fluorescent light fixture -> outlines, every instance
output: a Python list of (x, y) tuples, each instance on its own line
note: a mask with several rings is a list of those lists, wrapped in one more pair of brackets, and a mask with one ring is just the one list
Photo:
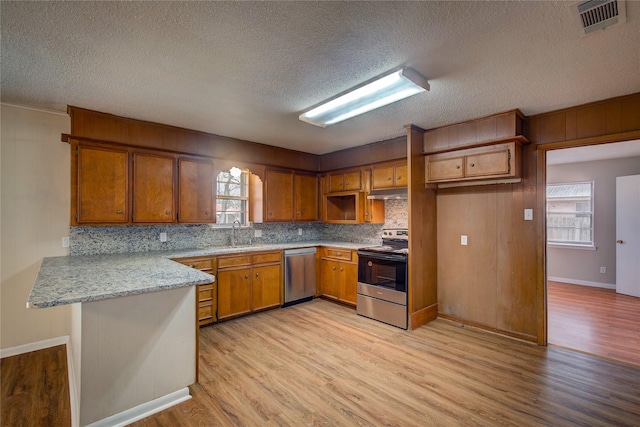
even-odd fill
[(321, 127), (326, 127), (331, 125), (422, 92), (429, 89), (429, 84), (425, 77), (408, 67), (404, 67), (399, 70), (386, 74), (356, 87), (299, 115), (299, 120)]

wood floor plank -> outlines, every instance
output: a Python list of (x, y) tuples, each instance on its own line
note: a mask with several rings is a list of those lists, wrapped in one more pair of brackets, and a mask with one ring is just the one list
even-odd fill
[(404, 331), (357, 315), (352, 309), (320, 299), (283, 309), (270, 311), (201, 328), (200, 385), (191, 386), (193, 399), (133, 424), (138, 426), (195, 425), (340, 426), (364, 425), (409, 426), (452, 425), (493, 426), (497, 425), (538, 426), (640, 426), (640, 367), (617, 363), (557, 347), (541, 347), (438, 319), (414, 331)]
[(614, 290), (548, 281), (548, 343), (574, 349), (640, 366), (640, 298), (617, 294)]
[(64, 345), (58, 346), (4, 358), (0, 362), (0, 426), (71, 426), (71, 415), (66, 350)]

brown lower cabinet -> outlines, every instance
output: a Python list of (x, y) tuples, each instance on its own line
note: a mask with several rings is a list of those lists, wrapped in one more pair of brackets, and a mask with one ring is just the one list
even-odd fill
[(218, 319), (221, 320), (242, 315), (255, 311), (280, 306), (282, 302), (283, 275), (282, 270), (282, 251), (269, 252), (234, 255), (224, 255), (218, 257), (218, 272), (217, 277), (218, 299)]
[(352, 306), (356, 306), (357, 296), (357, 252), (338, 248), (321, 247), (320, 273), (321, 293), (323, 297), (341, 302)]
[[(217, 320), (216, 314), (217, 306), (217, 297), (216, 282), (209, 284), (197, 286), (198, 310), (198, 326), (204, 326), (213, 323)], [(215, 275), (216, 261), (215, 257), (206, 256), (200, 257), (173, 259), (177, 262), (199, 270), (209, 274)]]

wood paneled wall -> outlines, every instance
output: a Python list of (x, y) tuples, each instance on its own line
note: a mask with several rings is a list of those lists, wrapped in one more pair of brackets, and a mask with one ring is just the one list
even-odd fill
[(159, 149), (248, 163), (255, 163), (268, 166), (293, 167), (300, 170), (319, 172), (320, 156), (312, 154), (207, 133), (161, 124), (126, 118), (76, 107), (68, 106), (68, 112), (71, 117), (71, 135), (76, 138), (119, 143), (141, 147)]
[(320, 156), (320, 170), (323, 172), (354, 167), (370, 165), (376, 163), (407, 158), (407, 140), (406, 136), (396, 138), (392, 139), (330, 153)]

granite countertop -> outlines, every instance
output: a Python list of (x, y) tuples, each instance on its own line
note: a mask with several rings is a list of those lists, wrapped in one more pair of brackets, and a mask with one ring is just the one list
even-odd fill
[(372, 244), (327, 241), (313, 241), (276, 244), (262, 244), (232, 247), (228, 246), (154, 252), (101, 255), (48, 257), (44, 258), (27, 302), (27, 307), (42, 308), (93, 301), (209, 283), (215, 282), (215, 277), (175, 262), (170, 259), (271, 250), (277, 250), (321, 246), (327, 246), (355, 250)]

